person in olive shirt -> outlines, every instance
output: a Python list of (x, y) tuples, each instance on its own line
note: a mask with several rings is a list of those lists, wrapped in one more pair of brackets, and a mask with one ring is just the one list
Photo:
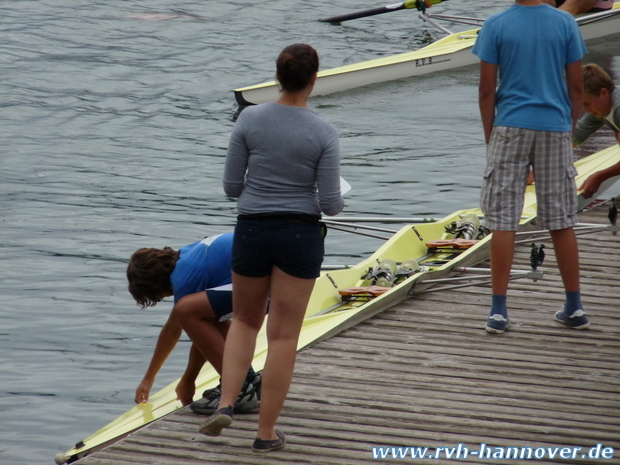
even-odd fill
[[(582, 67), (584, 86), (583, 108), (586, 114), (578, 121), (573, 139), (574, 145), (580, 145), (594, 132), (604, 126), (611, 129), (616, 139), (620, 144), (620, 88), (616, 87), (610, 76), (599, 66), (595, 64), (587, 64)], [(588, 177), (580, 188), (584, 198), (590, 198), (596, 193), (603, 182), (610, 178), (620, 175), (620, 162), (597, 172)]]

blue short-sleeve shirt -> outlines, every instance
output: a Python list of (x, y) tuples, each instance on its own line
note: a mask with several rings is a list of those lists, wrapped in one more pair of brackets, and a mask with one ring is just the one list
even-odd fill
[(184, 247), (180, 248), (180, 256), (170, 277), (173, 291), (175, 304), (184, 296), (227, 284), (232, 283), (231, 270), (231, 256), (233, 233), (229, 233), (210, 237)]
[(496, 95), (496, 115), (493, 125), (548, 131), (567, 132), (572, 130), (571, 106), (564, 77), (565, 66), (580, 60), (587, 51), (577, 24), (570, 14), (544, 4), (535, 6), (514, 5), (507, 9), (488, 18), (480, 32), (472, 51), (481, 60), (498, 66), (500, 83)]

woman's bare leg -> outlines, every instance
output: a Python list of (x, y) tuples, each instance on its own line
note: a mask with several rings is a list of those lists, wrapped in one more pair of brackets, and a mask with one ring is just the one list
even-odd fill
[(295, 278), (274, 267), (271, 276), (271, 292), (269, 314), (267, 324), (268, 354), (263, 372), (261, 404), (257, 437), (263, 440), (277, 439), (274, 428), (288, 392), (293, 374), (296, 356), (298, 340), (307, 305), (316, 280)]
[(224, 351), (222, 381), (222, 394), (219, 407), (233, 406), (243, 385), (255, 351), (256, 337), (264, 321), (271, 280), (270, 276), (259, 278), (245, 277), (232, 272), (233, 286), (233, 319), (226, 340)]

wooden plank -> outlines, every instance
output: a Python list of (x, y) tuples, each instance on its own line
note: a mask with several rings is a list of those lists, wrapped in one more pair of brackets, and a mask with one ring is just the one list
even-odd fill
[[(620, 273), (620, 237), (605, 231), (579, 236), (583, 302), (593, 326), (589, 330), (576, 331), (555, 322), (552, 315), (563, 305), (564, 295), (551, 241), (544, 238), (546, 256), (543, 279), (536, 282), (522, 280), (510, 282), (509, 311), (513, 325), (504, 335), (489, 335), (483, 330), (490, 303), (490, 287), (485, 285), (418, 295), (300, 353), (291, 389), (278, 424), (287, 435), (288, 443), (284, 450), (264, 455), (250, 452), (258, 418), (257, 413), (236, 415), (234, 423), (220, 438), (209, 438), (197, 432), (204, 418), (185, 408), (78, 462), (83, 465), (151, 464), (155, 465), (224, 464), (295, 464), (428, 463), (443, 465), (456, 463), (443, 457), (430, 460), (398, 459), (373, 460), (371, 447), (454, 447), (460, 443), (474, 452), (483, 443), (491, 447), (554, 448), (568, 446), (582, 447), (585, 451), (599, 443), (616, 449), (615, 457), (599, 463), (620, 464), (620, 319), (618, 315), (617, 277)], [(580, 215), (581, 221), (607, 223), (605, 204)], [(529, 269), (529, 245), (519, 245), (515, 254), (515, 268)], [(576, 459), (534, 460), (538, 465), (584, 463), (580, 454)], [(480, 463), (503, 465), (512, 461), (480, 458)], [(470, 457), (466, 462), (478, 463)]]

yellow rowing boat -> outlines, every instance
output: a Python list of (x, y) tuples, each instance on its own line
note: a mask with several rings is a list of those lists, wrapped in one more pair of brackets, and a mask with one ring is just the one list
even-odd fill
[[(323, 272), (317, 281), (307, 308), (298, 345), (299, 350), (335, 335), (419, 292), (426, 290), (433, 285), (433, 280), (451, 276), (488, 258), (489, 235), (477, 241), (473, 246), (466, 248), (433, 246), (435, 240), (451, 241), (456, 234), (446, 231), (469, 216), (477, 217), (482, 213), (477, 209), (458, 211), (434, 222), (406, 225), (396, 232), (371, 256), (353, 266)], [(56, 463), (71, 463), (122, 438), (153, 421), (171, 413), (182, 407), (176, 396), (175, 389), (178, 379), (150, 397), (148, 403), (136, 405), (118, 418), (82, 441), (65, 453), (56, 455)], [(367, 273), (388, 258), (399, 264), (412, 259), (420, 266), (419, 271), (377, 296), (367, 295), (363, 290), (351, 296), (348, 288), (354, 287), (363, 288), (368, 286)], [(575, 162), (578, 172), (577, 185), (581, 184), (590, 174), (620, 162), (620, 146), (616, 145)], [(523, 233), (534, 227), (533, 223), (536, 217), (536, 204), (535, 185), (527, 186), (520, 228)], [(207, 363), (197, 378), (197, 393), (215, 387), (219, 382), (219, 374)], [(258, 371), (264, 367), (267, 351), (265, 324), (259, 335), (252, 365)], [(580, 198), (580, 209), (590, 201)], [(611, 181), (604, 185), (603, 190), (611, 185)]]

